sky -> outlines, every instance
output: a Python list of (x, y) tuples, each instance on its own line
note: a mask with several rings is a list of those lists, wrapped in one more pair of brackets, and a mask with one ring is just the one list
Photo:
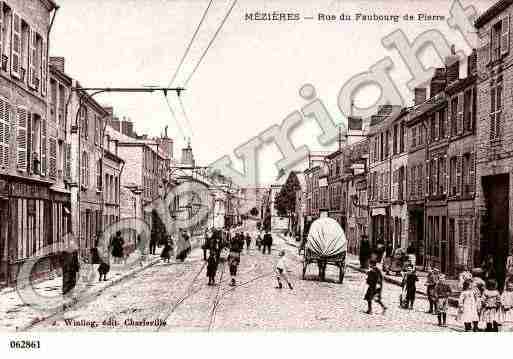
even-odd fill
[[(232, 151), (272, 125), (280, 124), (289, 114), (307, 104), (297, 93), (303, 84), (311, 83), (336, 122), (345, 121), (337, 105), (338, 92), (351, 77), (368, 69), (386, 56), (390, 56), (394, 64), (391, 76), (404, 98), (412, 101), (413, 96), (406, 85), (411, 76), (396, 50), (386, 49), (381, 43), (381, 38), (397, 29), (402, 29), (411, 41), (424, 30), (437, 29), (458, 49), (464, 47), (463, 38), (448, 27), (446, 21), (406, 22), (364, 22), (318, 21), (318, 14), (395, 14), (399, 15), (420, 13), (449, 16), (451, 2), (447, 0), (369, 0), (317, 0), (239, 0), (182, 95), (186, 116), (182, 112), (176, 95), (169, 93), (169, 100), (178, 120), (172, 117), (162, 93), (144, 94), (106, 94), (96, 97), (100, 103), (113, 105), (117, 116), (131, 118), (139, 134), (160, 135), (166, 125), (169, 133), (175, 140), (175, 156), (179, 157), (186, 138), (190, 137), (197, 163), (206, 165), (225, 155), (231, 156), (237, 169), (242, 170), (242, 162), (237, 160)], [(66, 72), (87, 87), (168, 86), (209, 0), (56, 0), (60, 6), (51, 34), (50, 55), (66, 57)], [(183, 86), (231, 4), (232, 0), (214, 0), (205, 20), (173, 85)], [(322, 132), (313, 120), (304, 120), (291, 135), (295, 147), (306, 145), (313, 151), (331, 151), (335, 146), (321, 146), (316, 138)], [(259, 184), (268, 184), (275, 180), (277, 172), (274, 163), (282, 158), (276, 145), (268, 144), (258, 152)], [(245, 13), (274, 11), (298, 13), (303, 17), (313, 16), (314, 20), (303, 19), (296, 22), (245, 21)], [(364, 107), (373, 103), (380, 92), (375, 87), (367, 86), (355, 99), (356, 106)], [(442, 66), (440, 60), (429, 47), (420, 57), (426, 66)], [(461, 1), (463, 6), (474, 5), (480, 13), (493, 4), (493, 0)], [(306, 164), (299, 164), (296, 169), (304, 169)]]

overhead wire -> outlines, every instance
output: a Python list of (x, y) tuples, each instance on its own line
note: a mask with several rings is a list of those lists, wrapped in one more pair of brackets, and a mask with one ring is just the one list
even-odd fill
[(204, 11), (200, 21), (197, 26), (191, 39), (187, 47), (171, 80), (168, 86), (169, 87), (171, 87), (177, 76), (179, 71), (185, 60), (199, 31), (200, 28), (203, 23), (210, 8), (214, 0), (210, 0), (208, 5)]
[(228, 11), (225, 15), (223, 19), (206, 48), (199, 59), (190, 75), (188, 77), (183, 86), (184, 87), (186, 87), (195, 73), (205, 57), (221, 30), (236, 4), (237, 4), (237, 0), (234, 0)]
[(176, 116), (176, 114), (172, 107), (166, 94), (164, 94), (164, 97), (167, 104), (169, 110), (172, 115), (173, 118), (178, 127), (178, 129), (182, 136), (185, 142), (186, 141), (187, 141), (185, 134), (181, 125)]
[(185, 107), (182, 100), (180, 95), (177, 95), (181, 110), (185, 119), (190, 132), (191, 136), (194, 136), (194, 134), (191, 123), (185, 109)]

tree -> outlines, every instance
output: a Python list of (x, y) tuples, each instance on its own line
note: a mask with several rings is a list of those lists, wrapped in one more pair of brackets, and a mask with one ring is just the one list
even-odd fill
[(274, 200), (275, 202), (275, 207), (279, 216), (289, 218), (289, 231), (290, 229), (290, 215), (295, 212), (296, 202), (296, 193), (301, 189), (299, 181), (295, 172), (290, 172), (286, 182), (282, 187), (280, 191), (276, 196)]

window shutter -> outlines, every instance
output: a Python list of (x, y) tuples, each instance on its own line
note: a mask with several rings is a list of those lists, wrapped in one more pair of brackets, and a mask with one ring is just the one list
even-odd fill
[(26, 109), (18, 106), (17, 111), (17, 166), (19, 170), (23, 171), (27, 171), (27, 142), (28, 136), (27, 132), (28, 118), (28, 113)]
[(450, 159), (446, 157), (444, 160), (445, 174), (445, 183), (444, 194), (446, 195), (450, 194)]
[(510, 19), (509, 14), (507, 14), (502, 18), (501, 33), (501, 55), (506, 55), (509, 51), (509, 46), (510, 40), (509, 33), (510, 23)]
[(438, 111), (434, 114), (435, 128), (434, 138), (431, 140), (435, 141), (439, 139), (440, 138), (439, 133), (440, 128), (439, 127), (439, 113)]
[(491, 45), (490, 40), (490, 34), (488, 33), (484, 33), (480, 40), (480, 46), (477, 52), (478, 62), (477, 60), (477, 65), (479, 74), (483, 74), (486, 73), (486, 65), (489, 63), (490, 59), (490, 49)]
[(457, 156), (457, 160), (456, 177), (457, 196), (461, 195), (462, 179), (461, 181), (462, 173), (462, 160), (463, 160), (462, 156)]
[(35, 88), (36, 76), (37, 78), (36, 72), (36, 68), (35, 64), (36, 60), (36, 33), (33, 29), (29, 29), (29, 44), (28, 49), (29, 47), (28, 56), (28, 83), (29, 87)]
[(475, 180), (476, 182), (475, 169), (476, 163), (475, 156), (476, 156), (475, 152), (470, 154), (469, 161), (469, 182), (470, 194), (473, 195), (475, 194), (475, 189), (476, 185)]
[[(8, 169), (9, 165), (9, 150), (10, 128), (10, 107), (8, 102), (4, 98), (0, 98), (0, 169)], [(2, 5), (0, 2), (0, 6)]]
[(20, 77), (21, 55), (21, 20), (18, 14), (13, 12), (11, 24), (11, 74), (15, 77), (19, 79)]
[(46, 97), (47, 91), (47, 73), (48, 67), (47, 60), (47, 56), (46, 41), (43, 40), (41, 44), (41, 65), (40, 63), (41, 69), (41, 82), (40, 80), (41, 94)]
[(42, 118), (41, 123), (41, 147), (40, 152), (41, 150), (41, 174), (42, 176), (46, 176), (47, 172), (47, 166), (48, 168), (47, 159), (47, 120), (44, 118)]
[(464, 93), (459, 93), (458, 96), (457, 116), (457, 134), (461, 134), (463, 131), (464, 122), (463, 124), (464, 115)]
[[(4, 17), (3, 6), (3, 2), (1, 1), (0, 1), (0, 33), (3, 34), (4, 32), (4, 22), (5, 24)], [(0, 36), (0, 61), (1, 59), (1, 55), (5, 54), (4, 53), (4, 49), (3, 36)]]
[(71, 178), (71, 144), (66, 143), (65, 146), (65, 177), (69, 179)]
[(49, 141), (49, 177), (52, 179), (56, 179), (57, 169), (57, 148), (56, 139), (54, 138), (50, 138)]
[(472, 132), (473, 131), (474, 121), (474, 88), (470, 89), (470, 95), (469, 114), (469, 125), (468, 130)]

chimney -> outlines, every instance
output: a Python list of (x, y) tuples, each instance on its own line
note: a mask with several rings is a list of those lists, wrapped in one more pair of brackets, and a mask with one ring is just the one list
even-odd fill
[(458, 80), (459, 78), (459, 65), (460, 65), (458, 56), (456, 56), (455, 47), (453, 44), (451, 47), (451, 55), (445, 58), (446, 75), (447, 83), (448, 84)]
[(477, 53), (476, 49), (473, 49), (471, 54), (468, 58), (467, 71), (467, 76), (471, 76), (472, 75), (477, 74)]
[(446, 73), (445, 68), (438, 68), (435, 70), (435, 74), (433, 77), (431, 81), (430, 88), (430, 98), (434, 97), (435, 96), (441, 92), (444, 91), (446, 84)]
[(63, 57), (50, 57), (50, 65), (56, 68), (63, 73), (65, 72), (65, 58)]
[(414, 105), (418, 105), (426, 101), (427, 95), (427, 90), (426, 88), (422, 88), (418, 87), (414, 89)]

